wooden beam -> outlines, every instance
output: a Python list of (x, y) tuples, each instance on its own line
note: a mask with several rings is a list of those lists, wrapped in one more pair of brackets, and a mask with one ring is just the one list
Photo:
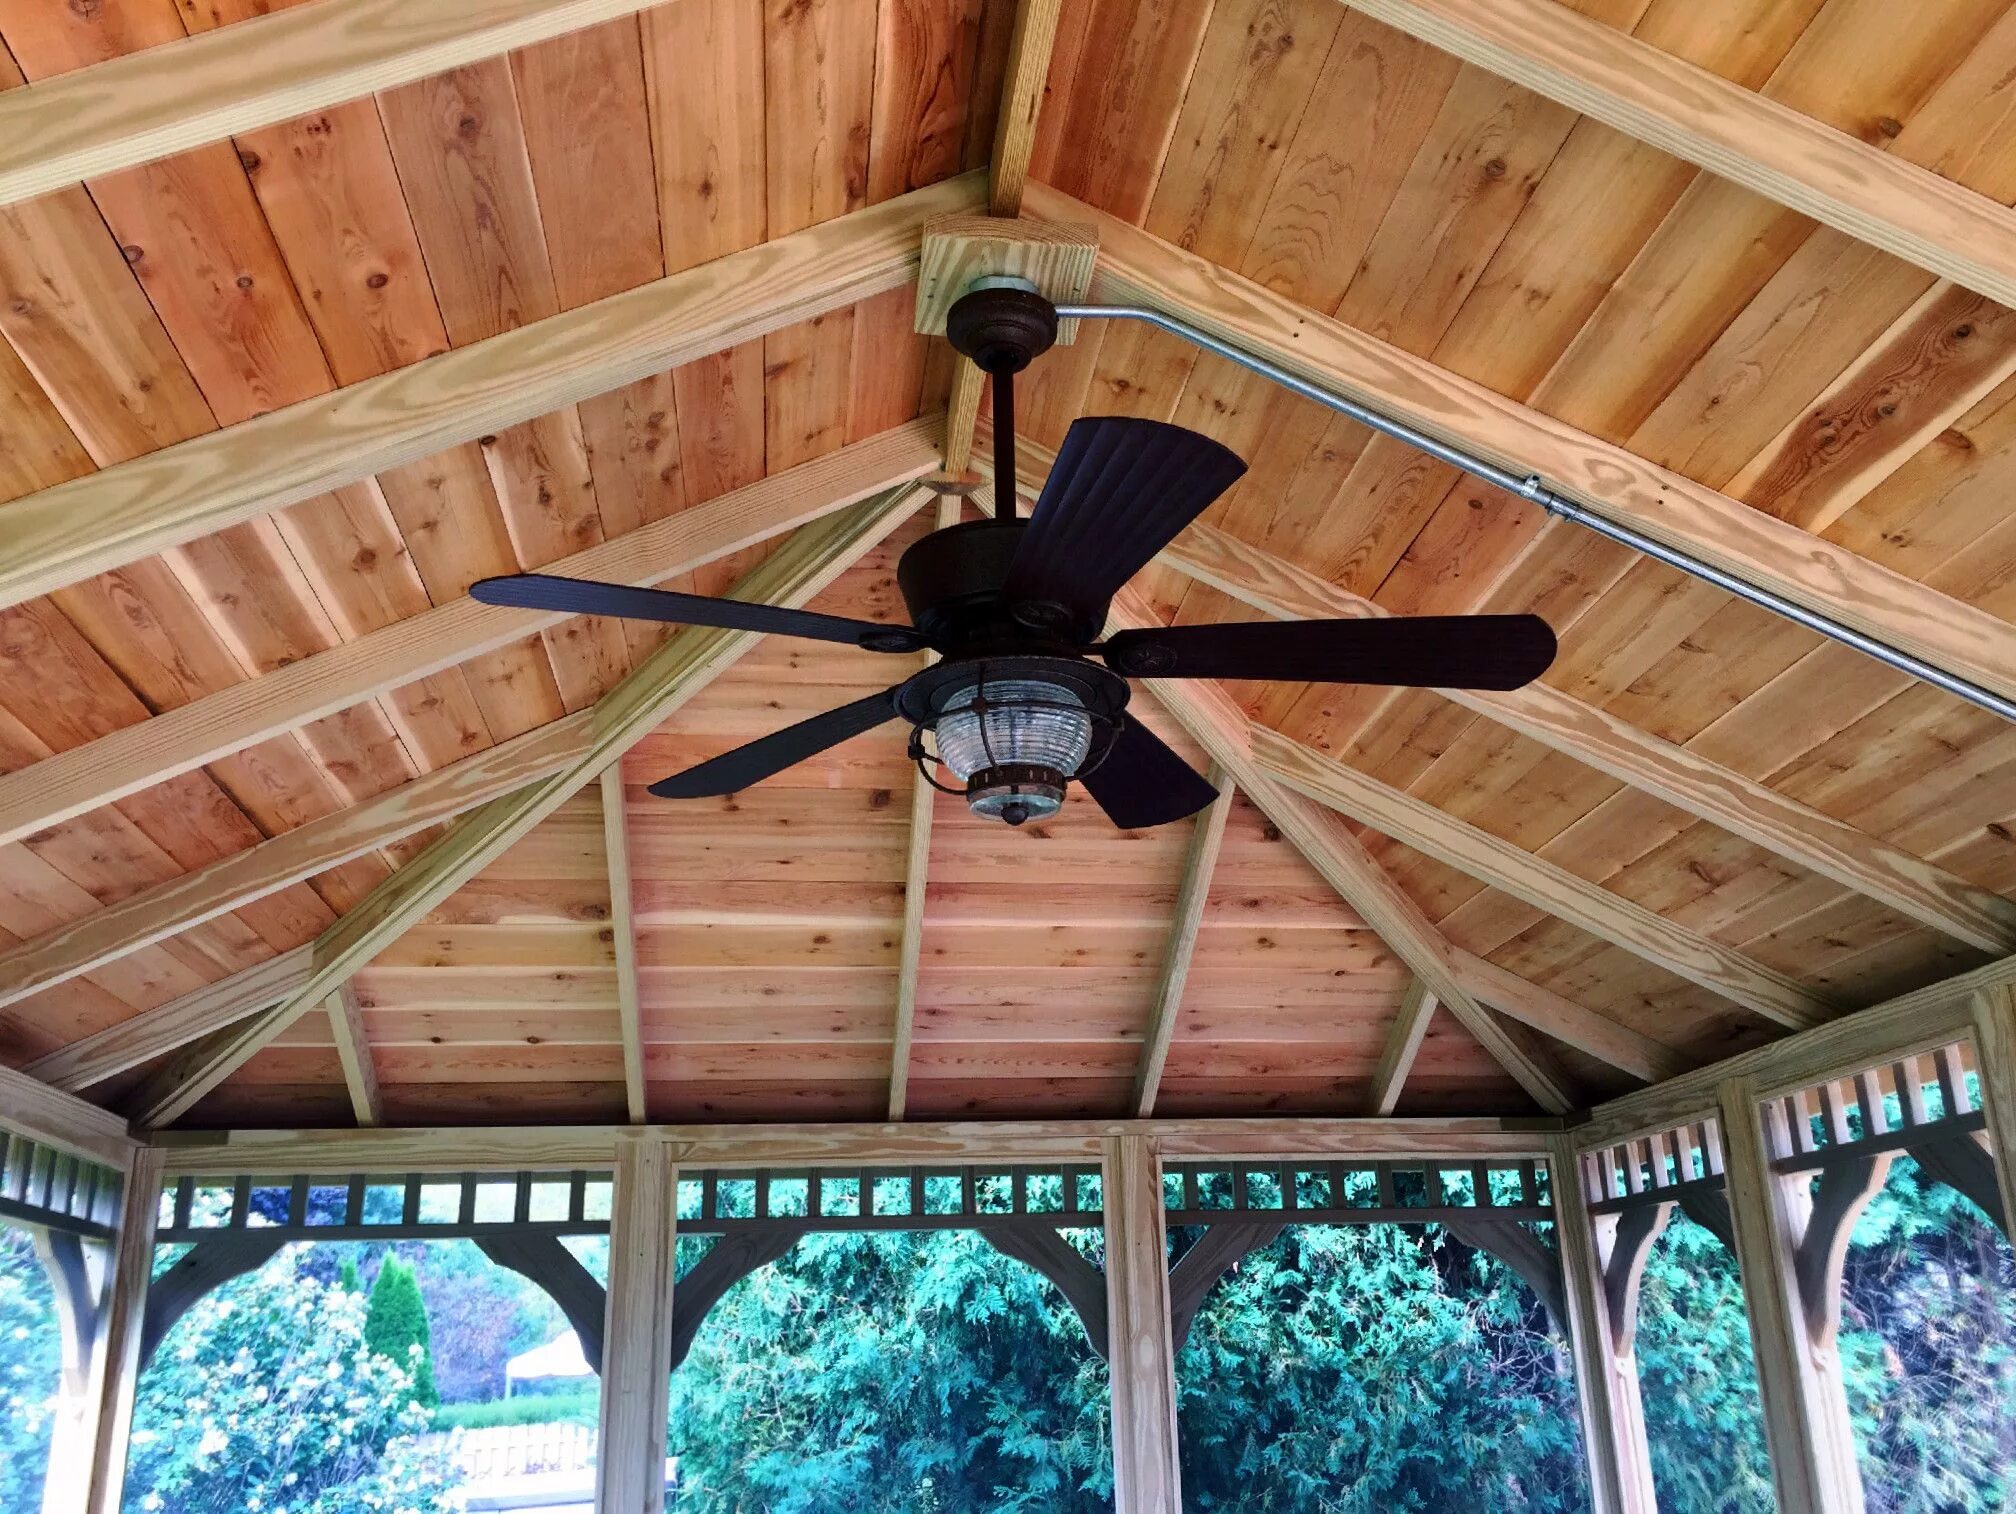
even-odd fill
[(114, 1114), (46, 1084), (22, 1072), (0, 1066), (0, 1127), (36, 1142), (124, 1170), (136, 1146), (125, 1121)]
[(1531, 982), (1490, 961), (1458, 948), (1454, 956), (1454, 971), (1473, 996), (1501, 1014), (1541, 1032), (1640, 1081), (1652, 1083), (1684, 1073), (1694, 1065), (1688, 1058), (1661, 1042), (1569, 1000), (1554, 991)]
[(610, 1165), (620, 1142), (641, 1132), (665, 1140), (682, 1167), (729, 1169), (772, 1167), (858, 1168), (863, 1165), (1031, 1164), (1100, 1161), (1108, 1136), (1149, 1137), (1167, 1159), (1264, 1161), (1279, 1158), (1397, 1159), (1427, 1157), (1527, 1158), (1546, 1155), (1549, 1137), (1562, 1129), (1559, 1120), (1474, 1117), (1347, 1119), (1273, 1118), (1023, 1121), (891, 1124), (632, 1126), (493, 1126), (358, 1130), (165, 1131), (156, 1136), (171, 1176), (269, 1176), (304, 1171), (404, 1172), (565, 1170)]
[(314, 948), (311, 943), (272, 958), (150, 1010), (146, 1010), (42, 1057), (25, 1069), (30, 1075), (57, 1088), (74, 1092), (142, 1064), (265, 1009), (298, 990), (312, 970)]
[[(1455, 971), (1454, 948), (1420, 909), (1385, 873), (1335, 812), (1278, 782), (1256, 759), (1251, 722), (1220, 690), (1200, 681), (1145, 680), (1146, 687), (1249, 798), (1482, 1045), (1543, 1108), (1558, 1114), (1576, 1106), (1575, 1093), (1561, 1074), (1469, 994)], [(1116, 622), (1129, 627), (1156, 623), (1133, 591), (1124, 591), (1116, 601)]]
[(586, 749), (592, 734), (592, 716), (584, 710), (213, 862), (150, 887), (73, 922), (0, 953), (0, 1006), (99, 968), (164, 939), (447, 820), (564, 767)]
[(1004, 79), (989, 173), (989, 214), (1010, 218), (1021, 213), (1022, 201), (1063, 0), (1019, 0)]
[(1053, 189), (1032, 182), (1026, 201), (1031, 212), (1046, 219), (1091, 221), (1100, 231), (1100, 255), (1094, 295), (1108, 303), (1139, 305), (1179, 318), (1307, 380), (1467, 448), (1515, 472), (1538, 475), (1567, 498), (1984, 686), (2016, 698), (2016, 626), (1853, 554), (1799, 529), (1327, 317)]
[(616, 1154), (595, 1498), (596, 1514), (661, 1514), (664, 1508), (669, 1381), (673, 1364), (673, 1310), (675, 1290), (678, 1166), (668, 1142), (645, 1133), (623, 1137)]
[[(316, 940), (312, 972), (298, 991), (274, 1009), (222, 1031), (177, 1056), (135, 1100), (142, 1125), (161, 1126), (175, 1119), (467, 880), (476, 875), (755, 644), (757, 634), (694, 627), (675, 634), (594, 706), (592, 735), (586, 752), (561, 771), (493, 801), (384, 882)], [(734, 597), (753, 602), (802, 606), (887, 535), (915, 506), (912, 490), (905, 488), (891, 501), (871, 501), (801, 532), (737, 584)]]
[[(1970, 945), (2002, 955), (2016, 950), (2016, 903), (1673, 743), (1669, 743), (1543, 682), (1513, 692), (1437, 690), (1451, 701), (1522, 734)], [(1191, 527), (1159, 558), (1191, 577), (1280, 620), (1386, 616), (1383, 607), (1201, 522)]]
[[(1605, 1290), (1602, 1245), (1588, 1207), (1589, 1186), (1573, 1143), (1566, 1137), (1556, 1137), (1549, 1164), (1568, 1330), (1574, 1352), (1584, 1455), (1589, 1473), (1592, 1514), (1657, 1514), (1646, 1428), (1634, 1354), (1617, 1348)], [(1614, 1234), (1616, 1216), (1606, 1220)]]
[(1973, 1045), (1982, 1106), (1987, 1118), (1986, 1136), (1999, 1185), (2004, 1219), (2016, 1222), (2016, 987), (1989, 988), (1970, 996)]
[(418, 80), (642, 9), (648, 0), (320, 0), (146, 49), (0, 95), (0, 204), (10, 203)]
[(1169, 1049), (1177, 1026), (1183, 994), (1236, 788), (1222, 768), (1214, 766), (1208, 777), (1218, 792), (1216, 799), (1194, 820), (1169, 933), (1130, 1100), (1130, 1111), (1139, 1118), (1151, 1116)]
[(1408, 984), (1374, 1075), (1372, 1092), (1367, 1112), (1374, 1116), (1390, 1116), (1393, 1112), (1423, 1041), (1437, 1004), (1433, 994), (1417, 976)]
[[(1004, 219), (1019, 216), (1063, 0), (1019, 0), (1000, 101), (988, 178), (987, 213)], [(944, 453), (945, 471), (956, 479), (971, 465), (974, 430), (985, 380), (979, 369), (966, 357), (955, 356)]]
[(1113, 1461), (1115, 1508), (1125, 1514), (1182, 1514), (1165, 1208), (1160, 1164), (1153, 1142), (1138, 1136), (1117, 1136), (1106, 1139), (1102, 1169)]
[[(904, 902), (899, 948), (896, 1006), (893, 1024), (888, 1118), (894, 1122), (906, 1118), (909, 1063), (913, 1044), (932, 829), (937, 791), (920, 770), (913, 775), (904, 881)], [(939, 496), (935, 526), (943, 530), (959, 522), (963, 513), (963, 500), (951, 491)], [(935, 654), (926, 654), (926, 667), (936, 660)]]
[(1255, 760), (1269, 776), (1472, 877), (1787, 1027), (1803, 1029), (1839, 1016), (1834, 1003), (1789, 977), (1468, 823), (1265, 727), (1255, 727), (1250, 738)]
[(1734, 1231), (1779, 1509), (1785, 1514), (1861, 1514), (1863, 1500), (1838, 1355), (1831, 1342), (1816, 1342), (1808, 1330), (1797, 1274), (1797, 1253), (1811, 1202), (1805, 1196), (1808, 1175), (1782, 1176), (1771, 1165), (1774, 1155), (1790, 1155), (1769, 1143), (1755, 1081), (1740, 1077), (1724, 1081), (1718, 1094), (1725, 1167), (1725, 1187)]
[(1948, 180), (1551, 0), (1344, 0), (1354, 9), (1800, 213), (2005, 305), (2016, 305), (2016, 212)]
[(362, 1014), (352, 987), (347, 982), (325, 999), (324, 1006), (356, 1122), (359, 1127), (374, 1127), (383, 1123), (378, 1081)]
[(97, 1402), (89, 1475), (88, 1514), (121, 1514), (131, 1424), (138, 1379), (146, 1297), (153, 1274), (156, 1223), (166, 1155), (158, 1149), (137, 1146), (132, 1152), (122, 1193), (120, 1223), (114, 1244), (94, 1370)]
[(615, 968), (627, 1114), (632, 1124), (642, 1124), (647, 1117), (635, 919), (627, 826), (626, 792), (620, 759), (602, 771), (599, 781), (607, 876), (610, 894), (610, 924)]
[[(0, 776), (0, 844), (26, 836), (289, 730), (529, 636), (565, 616), (482, 605), (466, 596)], [(564, 558), (541, 570), (552, 574), (649, 586), (801, 526), (931, 470), (938, 463), (940, 421), (934, 417), (902, 425)]]
[(0, 566), (0, 605), (12, 604), (557, 409), (894, 288), (915, 278), (923, 225), (936, 216), (977, 208), (983, 190), (978, 175), (969, 173), (612, 296), (23, 497), (8, 505), (8, 550)]
[(1589, 1121), (1574, 1132), (1578, 1150), (1595, 1150), (1714, 1115), (1721, 1084), (1738, 1077), (1752, 1081), (1766, 1098), (1934, 1050), (1976, 1030), (1972, 1006), (1979, 995), (1992, 994), (2016, 985), (2016, 957), (2010, 957), (1901, 995), (1830, 1022), (1596, 1106)]

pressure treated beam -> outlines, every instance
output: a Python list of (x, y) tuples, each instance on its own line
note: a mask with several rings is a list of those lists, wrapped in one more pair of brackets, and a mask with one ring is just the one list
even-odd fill
[(650, 0), (319, 0), (116, 58), (0, 96), (0, 204), (10, 203), (417, 80), (642, 9)]
[(345, 983), (328, 997), (324, 1006), (356, 1122), (359, 1127), (368, 1128), (383, 1124), (378, 1081), (360, 1007), (351, 985)]
[(977, 210), (984, 190), (977, 172), (942, 182), (583, 306), (18, 499), (7, 506), (7, 551), (0, 563), (0, 605), (12, 604), (489, 433), (903, 285), (915, 278), (923, 225), (933, 217)]
[[(1008, 218), (1019, 216), (1063, 0), (1019, 0), (1002, 89), (988, 177), (988, 214)], [(975, 427), (985, 379), (972, 360), (955, 355), (943, 462), (948, 475), (958, 477), (970, 467)]]
[(1131, 1112), (1142, 1119), (1151, 1115), (1179, 1016), (1184, 989), (1236, 789), (1229, 775), (1215, 765), (1209, 776), (1218, 796), (1193, 822), (1171, 926), (1130, 1101)]
[(626, 792), (620, 759), (602, 771), (599, 784), (607, 877), (610, 895), (610, 923), (616, 979), (626, 1102), (626, 1111), (632, 1124), (642, 1124), (646, 1117), (644, 1063), (634, 905), (627, 822)]
[(630, 1135), (619, 1144), (615, 1164), (594, 1509), (597, 1514), (662, 1514), (664, 1507), (669, 1380), (674, 1363), (673, 1340), (679, 1169), (668, 1142), (651, 1135)]
[(0, 1128), (43, 1144), (124, 1170), (136, 1147), (125, 1119), (66, 1093), (25, 1073), (0, 1066)]
[[(480, 604), (464, 596), (421, 613), (0, 776), (0, 844), (12, 841), (418, 679), (534, 634), (564, 616)], [(938, 461), (941, 420), (932, 416), (896, 427), (546, 565), (545, 573), (650, 586), (803, 525), (931, 470)]]
[(1458, 948), (1454, 958), (1454, 970), (1473, 996), (1506, 1017), (1539, 1031), (1642, 1082), (1653, 1083), (1685, 1073), (1696, 1064), (1671, 1047), (1478, 956)]
[(1160, 1162), (1152, 1142), (1140, 1136), (1118, 1135), (1106, 1139), (1102, 1165), (1111, 1429), (1115, 1508), (1128, 1514), (1181, 1514), (1173, 1332), (1167, 1257), (1166, 1215)]
[[(900, 1122), (906, 1115), (909, 1065), (913, 1047), (933, 820), (938, 790), (921, 770), (913, 774), (898, 963), (896, 1007), (893, 1021), (888, 1119)], [(958, 524), (964, 511), (961, 496), (948, 492), (940, 496), (935, 521), (938, 530)], [(982, 510), (989, 508), (992, 499), (982, 497)], [(933, 654), (926, 654), (926, 666), (936, 659)]]
[(53, 1087), (74, 1092), (166, 1054), (276, 1004), (300, 988), (313, 968), (313, 943), (272, 958), (150, 1010), (146, 1010), (47, 1055), (26, 1067), (27, 1074)]
[(96, 969), (143, 948), (455, 817), (562, 768), (588, 747), (593, 717), (584, 710), (240, 851), (160, 883), (0, 953), (0, 1007)]
[[(1454, 947), (1374, 860), (1336, 812), (1280, 783), (1256, 759), (1248, 717), (1213, 684), (1182, 680), (1144, 680), (1147, 689), (1385, 943), (1543, 1108), (1558, 1114), (1576, 1106), (1575, 1093), (1562, 1074), (1472, 996), (1455, 973)], [(1115, 624), (1131, 628), (1157, 624), (1134, 590), (1115, 599)]]
[(1368, 16), (1853, 237), (2003, 304), (2016, 306), (2016, 212), (1987, 198), (1552, 0), (1343, 0)]
[(1506, 841), (1270, 729), (1255, 726), (1250, 739), (1255, 762), (1269, 776), (1472, 877), (1787, 1027), (1800, 1030), (1836, 1017), (1842, 1011), (1829, 1000), (1785, 975)]
[(1416, 977), (1408, 985), (1375, 1072), (1367, 1113), (1374, 1116), (1390, 1116), (1393, 1112), (1423, 1041), (1436, 1006), (1434, 994)]
[[(1446, 689), (1436, 691), (1451, 701), (1528, 737), (1970, 945), (1999, 954), (2016, 951), (2016, 902), (1968, 883), (1946, 870), (1541, 682), (1510, 692)], [(1386, 609), (1214, 527), (1199, 522), (1162, 553), (1160, 561), (1277, 619), (1384, 617)]]
[(1805, 532), (1299, 304), (1040, 183), (1030, 184), (1027, 210), (1046, 219), (1092, 222), (1099, 231), (1100, 254), (1093, 294), (1103, 303), (1142, 306), (1184, 321), (1261, 356), (1301, 378), (1386, 413), (1521, 474), (1537, 475), (1566, 498), (1928, 661), (1949, 672), (2016, 699), (2016, 626)]
[[(593, 707), (592, 739), (582, 755), (559, 772), (490, 803), (382, 883), (317, 939), (308, 981), (276, 1008), (208, 1037), (171, 1061), (135, 1098), (139, 1123), (154, 1128), (173, 1121), (449, 895), (488, 865), (758, 642), (757, 634), (691, 627), (668, 640)], [(872, 501), (802, 531), (737, 584), (733, 597), (759, 603), (801, 606), (883, 539), (915, 506), (914, 492), (905, 487), (891, 499)]]

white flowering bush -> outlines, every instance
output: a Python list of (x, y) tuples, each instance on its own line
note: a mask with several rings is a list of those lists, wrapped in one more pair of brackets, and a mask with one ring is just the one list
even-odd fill
[(430, 1412), (415, 1402), (413, 1370), (371, 1350), (363, 1340), (367, 1298), (299, 1271), (295, 1247), (288, 1247), (256, 1273), (227, 1284), (199, 1301), (172, 1329), (142, 1379), (135, 1415), (126, 1507), (154, 1514), (446, 1514), (463, 1508), (449, 1456), (442, 1450), (424, 1451), (417, 1438), (429, 1430)]

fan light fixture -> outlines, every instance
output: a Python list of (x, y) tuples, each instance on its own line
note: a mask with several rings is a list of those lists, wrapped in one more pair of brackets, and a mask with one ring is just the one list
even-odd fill
[(1060, 684), (1036, 679), (1010, 679), (972, 685), (949, 696), (935, 728), (939, 759), (966, 786), (964, 792), (972, 813), (1016, 825), (1052, 817), (1061, 809), (1066, 782), (1081, 770), (1092, 748), (1093, 721), (1077, 694)]

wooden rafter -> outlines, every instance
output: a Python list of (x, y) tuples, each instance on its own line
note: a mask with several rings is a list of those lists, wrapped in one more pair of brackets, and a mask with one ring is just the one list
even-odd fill
[(124, 1119), (13, 1069), (0, 1067), (0, 1127), (53, 1147), (124, 1169), (136, 1146)]
[(1411, 423), (1428, 434), (1456, 442), (1509, 469), (1540, 475), (1550, 487), (1592, 509), (1980, 685), (2016, 698), (2016, 626), (1501, 395), (1299, 304), (1040, 183), (1030, 184), (1026, 206), (1042, 218), (1093, 223), (1099, 231), (1100, 255), (1093, 291), (1100, 301), (1153, 308), (1257, 352), (1291, 373)]
[(271, 1006), (298, 990), (312, 970), (314, 949), (312, 943), (274, 957), (152, 1009), (145, 1010), (36, 1060), (25, 1071), (50, 1086), (74, 1092), (153, 1060)]
[[(566, 768), (487, 805), (382, 884), (318, 938), (309, 979), (278, 1007), (214, 1034), (175, 1057), (135, 1099), (140, 1122), (153, 1128), (173, 1121), (424, 915), (538, 824), (759, 640), (755, 633), (694, 628), (674, 635), (594, 706), (593, 735), (586, 751)], [(917, 502), (906, 488), (893, 501), (871, 501), (801, 532), (737, 584), (735, 597), (756, 602), (801, 606), (892, 531)]]
[(2016, 211), (1587, 16), (1555, 0), (1343, 0), (1351, 7), (1447, 52), (2004, 305), (2016, 305)]
[[(896, 1002), (892, 1030), (891, 1070), (888, 1116), (893, 1122), (905, 1118), (909, 1071), (914, 1034), (933, 818), (938, 790), (920, 772), (913, 775), (903, 892), (904, 903), (899, 947)], [(964, 508), (959, 495), (948, 492), (940, 497), (935, 524), (939, 530), (958, 523)], [(982, 508), (989, 508), (991, 500), (983, 497)]]
[[(1019, 0), (1004, 80), (989, 171), (988, 213), (999, 218), (1019, 216), (1062, 3), (1062, 0)], [(944, 453), (945, 471), (956, 478), (970, 467), (975, 427), (985, 380), (977, 366), (962, 356), (955, 358)]]
[(1418, 977), (1409, 982), (1374, 1075), (1372, 1092), (1367, 1112), (1375, 1117), (1392, 1115), (1424, 1039), (1436, 1006), (1435, 996)]
[[(1663, 740), (1543, 682), (1512, 692), (1442, 690), (1447, 699), (1558, 751), (1968, 944), (1999, 953), (2016, 951), (2016, 902), (1966, 882), (1942, 868), (1671, 742)], [(1165, 550), (1161, 559), (1192, 577), (1277, 618), (1290, 619), (1386, 615), (1379, 605), (1201, 522)]]
[(606, 867), (610, 895), (609, 918), (614, 962), (627, 1115), (633, 1124), (641, 1124), (646, 1118), (645, 1074), (633, 888), (627, 820), (626, 791), (620, 759), (601, 771), (599, 786)]
[(562, 768), (586, 750), (592, 734), (592, 716), (584, 710), (191, 871), (166, 880), (0, 954), (0, 1006), (107, 965), (152, 944), (448, 820)]
[(1236, 788), (1222, 768), (1214, 767), (1209, 776), (1218, 797), (1194, 820), (1167, 942), (1130, 1099), (1130, 1112), (1141, 1119), (1152, 1115), (1167, 1056), (1174, 1037), (1186, 984)]
[(0, 205), (26, 199), (73, 182), (162, 158), (201, 144), (290, 119), (643, 9), (648, 0), (319, 0), (163, 45), (131, 53), (0, 97)]
[[(26, 496), (8, 504), (9, 549), (0, 567), (0, 605), (13, 604), (397, 466), (904, 285), (916, 277), (922, 226), (933, 217), (977, 209), (982, 190), (978, 173), (955, 178), (617, 294)], [(94, 522), (89, 533), (74, 529), (80, 518)]]
[[(1557, 1113), (1575, 1107), (1574, 1089), (1541, 1053), (1472, 996), (1455, 973), (1454, 948), (1414, 902), (1383, 871), (1337, 814), (1280, 783), (1254, 759), (1251, 725), (1244, 713), (1214, 686), (1202, 682), (1146, 680), (1146, 687), (1218, 765), (1484, 1047), (1544, 1108)], [(1115, 623), (1129, 627), (1156, 623), (1131, 590), (1115, 600)]]
[[(385, 627), (0, 776), (0, 844), (20, 838), (284, 732), (525, 637), (565, 617), (484, 605), (464, 596)], [(937, 464), (939, 422), (935, 417), (904, 424), (549, 564), (542, 572), (648, 586), (719, 559), (930, 471)]]
[(1802, 1029), (1837, 1016), (1840, 1008), (1795, 980), (1495, 836), (1270, 729), (1255, 726), (1249, 737), (1255, 761), (1269, 776), (1530, 905), (1790, 1028)]
[(1543, 1033), (1641, 1082), (1652, 1083), (1687, 1072), (1695, 1063), (1670, 1047), (1495, 964), (1459, 948), (1454, 957), (1454, 970), (1473, 996), (1507, 1017)]
[(361, 1127), (374, 1127), (383, 1123), (378, 1080), (363, 1016), (352, 985), (345, 983), (328, 996), (324, 1006), (356, 1122)]

